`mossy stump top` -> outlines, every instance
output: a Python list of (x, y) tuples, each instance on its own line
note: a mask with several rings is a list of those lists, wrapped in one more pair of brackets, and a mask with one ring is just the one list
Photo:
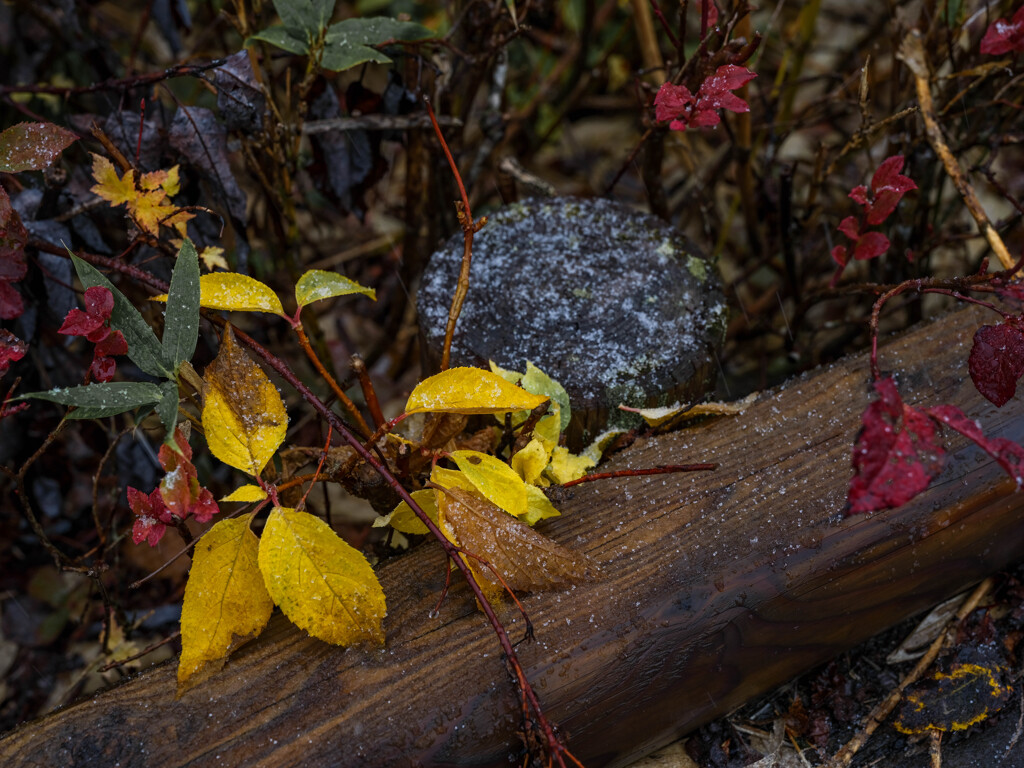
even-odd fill
[[(713, 355), (721, 342), (726, 316), (725, 302), (714, 269), (683, 235), (656, 217), (605, 199), (549, 198), (515, 203), (495, 213), (475, 236), (468, 295), (456, 327), (450, 364), (487, 367), (488, 359), (507, 369), (522, 371), (529, 360), (561, 383), (569, 394), (574, 414), (568, 437), (578, 445), (606, 427), (624, 424), (618, 404), (645, 407), (699, 399), (705, 394), (717, 370)], [(464, 242), (460, 233), (432, 256), (419, 293), (418, 306), (428, 368), (438, 370), (446, 323), (461, 264)]]

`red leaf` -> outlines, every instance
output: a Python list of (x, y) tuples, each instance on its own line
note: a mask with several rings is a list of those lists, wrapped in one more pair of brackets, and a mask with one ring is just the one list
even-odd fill
[(42, 170), (50, 166), (65, 148), (78, 139), (77, 135), (52, 123), (41, 122), (31, 123), (26, 122), (13, 126), (0, 133), (0, 172), (18, 172), (30, 170)]
[(206, 488), (202, 488), (198, 497), (190, 509), (199, 523), (207, 523), (214, 515), (219, 513), (219, 508), (210, 491)]
[(1004, 283), (997, 280), (993, 281), (994, 289), (998, 296), (1005, 301), (1011, 302), (1019, 305), (1024, 304), (1024, 280), (1014, 280)]
[(720, 109), (727, 109), (734, 112), (749, 112), (749, 106), (744, 100), (730, 92), (745, 85), (758, 75), (745, 68), (735, 65), (723, 65), (701, 85), (696, 96), (697, 102), (696, 110), (702, 112)]
[(0, 319), (13, 319), (20, 316), (24, 310), (24, 303), (18, 291), (8, 282), (0, 280)]
[(870, 512), (899, 506), (922, 492), (941, 469), (944, 451), (935, 440), (935, 425), (923, 412), (903, 404), (892, 378), (885, 378), (874, 382), (879, 399), (868, 406), (862, 416), (863, 426), (854, 447), (853, 458), (854, 475), (849, 486), (848, 500), (851, 514)]
[(867, 232), (858, 239), (854, 249), (853, 257), (857, 260), (868, 260), (876, 257), (886, 252), (890, 245), (889, 239), (881, 233), (877, 232)]
[(838, 230), (854, 241), (858, 240), (860, 236), (859, 224), (854, 216), (848, 216), (842, 220), (838, 228)]
[(148, 495), (130, 486), (127, 490), (128, 504), (137, 518), (133, 526), (133, 541), (137, 544), (144, 540), (152, 547), (157, 545), (165, 532), (166, 524), (171, 523), (173, 519), (163, 503), (159, 488), (155, 490)]
[(25, 342), (16, 337), (13, 333), (4, 329), (0, 329), (0, 377), (8, 371), (10, 364), (23, 358), (26, 353), (27, 349)]
[(12, 207), (6, 191), (0, 185), (0, 319), (12, 319), (20, 316), (24, 308), (21, 297), (11, 286), (5, 283), (21, 280), (27, 272), (24, 249), (28, 239), (28, 234), (19, 215)]
[(1000, 55), (1006, 53), (1024, 51), (1024, 5), (1016, 11), (1011, 21), (1000, 19), (993, 23), (986, 32), (980, 44), (980, 53), (990, 55)]
[(904, 158), (901, 154), (885, 159), (878, 168), (872, 178), (871, 187), (874, 197), (874, 202), (867, 208), (867, 224), (872, 225), (877, 225), (883, 222), (894, 210), (902, 198), (907, 192), (918, 188), (915, 182), (908, 177), (900, 173), (904, 165)]
[(656, 109), (656, 118), (659, 122), (672, 121), (669, 126), (673, 130), (685, 130), (689, 118), (688, 108), (694, 101), (694, 97), (686, 87), (681, 85), (676, 85), (666, 82), (660, 88), (654, 102)]
[(112, 358), (99, 355), (95, 355), (90, 368), (92, 379), (98, 382), (108, 382), (113, 380), (116, 370), (116, 361)]
[(951, 405), (941, 405), (924, 409), (929, 415), (963, 435), (972, 441), (988, 454), (1014, 479), (1018, 486), (1024, 484), (1024, 448), (1012, 441), (1002, 438), (987, 438), (976, 422), (970, 419), (959, 409)]
[(84, 301), (87, 313), (98, 317), (102, 320), (109, 320), (114, 306), (114, 300), (111, 292), (108, 288), (100, 286), (95, 286), (87, 289), (84, 294)]
[(58, 333), (77, 336), (87, 336), (104, 327), (104, 319), (88, 313), (77, 308), (73, 308), (68, 313), (62, 326), (58, 329)]
[(851, 190), (848, 196), (856, 202), (866, 207), (870, 205), (867, 195), (867, 187), (863, 185), (858, 185)]
[(112, 331), (96, 344), (94, 355), (98, 356), (109, 357), (128, 354), (128, 345), (121, 331)]
[(1017, 327), (1008, 323), (996, 325), (983, 325), (976, 331), (968, 362), (970, 375), (979, 393), (999, 408), (1014, 396), (1018, 380), (1024, 373), (1024, 333)]
[(848, 251), (846, 246), (839, 245), (834, 247), (831, 252), (832, 258), (841, 268), (845, 268), (848, 262)]

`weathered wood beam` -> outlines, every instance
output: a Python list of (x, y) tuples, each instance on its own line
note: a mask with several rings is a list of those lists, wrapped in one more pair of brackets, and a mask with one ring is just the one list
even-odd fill
[[(1024, 556), (1024, 496), (981, 451), (952, 435), (947, 469), (928, 491), (900, 510), (840, 520), (850, 469), (850, 448), (869, 397), (866, 358), (858, 356), (765, 394), (745, 415), (641, 442), (612, 461), (613, 469), (710, 460), (721, 464), (714, 474), (657, 476), (579, 486), (560, 504), (565, 516), (546, 526), (547, 534), (590, 553), (603, 567), (605, 579), (564, 592), (530, 595), (523, 599), (537, 630), (537, 641), (517, 649), (550, 717), (561, 725), (575, 754), (588, 765), (623, 765)], [(0, 741), (0, 764), (7, 766), (285, 766), (506, 765), (517, 748), (518, 701), (507, 679), (496, 641), (465, 589), (456, 588), (434, 619), (430, 615), (445, 576), (439, 549), (428, 545), (379, 569), (389, 602), (385, 650), (338, 649), (310, 639), (277, 616), (263, 637), (239, 651), (218, 676), (176, 701), (174, 665), (159, 666), (124, 685), (20, 728)], [(900, 389), (908, 402), (956, 403), (993, 435), (1024, 440), (1024, 405), (1019, 397), (998, 411), (976, 393), (965, 372), (971, 337), (984, 315), (969, 308), (918, 328), (882, 350), (882, 368), (898, 371)], [(523, 629), (513, 610), (503, 611), (514, 635)]]

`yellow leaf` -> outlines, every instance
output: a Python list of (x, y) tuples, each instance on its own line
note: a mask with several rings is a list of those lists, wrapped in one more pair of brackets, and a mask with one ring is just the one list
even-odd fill
[(268, 518), (259, 546), (259, 566), (270, 595), (290, 620), (313, 636), (335, 645), (349, 645), (366, 640), (379, 644), (384, 642), (382, 622), (386, 612), (385, 597), (376, 576), (364, 556), (337, 536), (327, 523), (307, 513), (276, 507)]
[(295, 287), (295, 293), (297, 302), (300, 307), (319, 300), (345, 295), (360, 294), (376, 299), (375, 291), (360, 284), (340, 274), (321, 270), (310, 270), (301, 276)]
[(549, 462), (550, 453), (545, 447), (542, 441), (535, 437), (513, 456), (511, 460), (511, 467), (526, 483), (531, 484), (536, 483)]
[(531, 485), (527, 485), (528, 501), (528, 508), (526, 514), (520, 517), (521, 520), (531, 526), (535, 525), (540, 520), (556, 516), (560, 516), (560, 512), (553, 506), (541, 488)]
[(228, 270), (229, 266), (223, 255), (225, 250), (221, 247), (211, 246), (206, 246), (199, 256), (207, 270), (211, 271), (217, 268), (225, 270)]
[(432, 470), (430, 478), (431, 482), (444, 488), (457, 488), (474, 493), (478, 493), (476, 488), (466, 475), (460, 471), (448, 469), (435, 465)]
[(227, 272), (219, 272), (200, 276), (201, 306), (216, 309), (240, 311), (259, 311), (284, 314), (282, 305), (278, 297), (269, 286), (249, 276)]
[[(459, 489), (440, 492), (438, 501), (439, 515), (450, 527), (460, 545), (473, 554), (482, 558), (499, 573), (513, 590), (535, 591), (589, 581), (597, 576), (597, 567), (586, 555), (572, 551), (535, 531), (522, 521), (507, 515), (490, 502)], [(472, 569), (489, 600), (501, 591), (500, 584), (487, 567), (469, 557)]]
[(202, 421), (208, 446), (218, 459), (251, 475), (258, 476), (285, 438), (288, 421), (285, 407), (277, 390), (261, 368), (253, 362), (237, 344), (229, 325), (223, 337), (220, 351), (216, 359), (206, 369)]
[(559, 446), (554, 449), (551, 462), (545, 473), (555, 482), (561, 484), (581, 478), (586, 474), (586, 470), (595, 466), (596, 462), (587, 456), (571, 454), (567, 448)]
[(267, 492), (257, 485), (249, 484), (240, 487), (227, 496), (223, 497), (220, 501), (225, 502), (256, 502), (261, 501), (267, 498)]
[(264, 584), (257, 562), (258, 540), (249, 528), (249, 517), (219, 521), (199, 539), (195, 548), (191, 570), (185, 592), (181, 618), (182, 651), (178, 669), (179, 694), (219, 670), (228, 654), (235, 648), (260, 633), (269, 619), (273, 609), (273, 603)]
[[(427, 534), (429, 530), (416, 515), (406, 501), (401, 501), (390, 514), (385, 517), (379, 517), (374, 523), (374, 527), (389, 525), (400, 532), (408, 534)], [(437, 510), (435, 496), (435, 491), (429, 489), (413, 491), (411, 495), (425, 513), (436, 523), (437, 517)]]
[(526, 488), (522, 478), (511, 467), (495, 457), (477, 451), (461, 450), (449, 454), (463, 473), (483, 496), (512, 515), (518, 516), (526, 513), (528, 502)]
[(541, 418), (535, 427), (533, 433), (533, 438), (541, 441), (549, 457), (553, 449), (557, 446), (561, 429), (561, 422), (558, 403), (552, 402), (553, 412)]
[(533, 395), (508, 382), (497, 374), (479, 369), (461, 367), (449, 369), (426, 379), (416, 386), (408, 399), (405, 410), (408, 414), (429, 411), (469, 414), (490, 414), (532, 409), (548, 400), (545, 396)]
[(526, 366), (527, 370), (520, 383), (525, 390), (535, 394), (550, 397), (553, 404), (557, 403), (559, 407), (560, 421), (560, 431), (564, 431), (571, 418), (571, 411), (569, 397), (563, 386), (551, 378), (531, 362), (527, 361)]
[(116, 170), (108, 159), (99, 155), (93, 154), (92, 174), (97, 184), (90, 190), (115, 206), (127, 203), (135, 199), (137, 192), (134, 181), (134, 170), (128, 170), (123, 178), (119, 178)]
[(141, 229), (155, 236), (159, 234), (160, 225), (174, 228), (181, 236), (185, 236), (185, 224), (194, 217), (193, 213), (179, 209), (166, 201), (166, 197), (162, 190), (137, 192), (135, 198), (128, 202), (128, 209), (135, 221)]

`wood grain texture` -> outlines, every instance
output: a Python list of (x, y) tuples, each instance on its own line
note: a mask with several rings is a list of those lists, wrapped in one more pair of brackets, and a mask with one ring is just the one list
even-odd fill
[[(984, 453), (952, 435), (947, 469), (926, 493), (900, 510), (840, 520), (850, 473), (850, 449), (869, 396), (866, 358), (856, 357), (764, 395), (745, 415), (640, 442), (612, 462), (612, 468), (701, 461), (721, 462), (714, 474), (657, 476), (579, 486), (560, 505), (565, 515), (544, 528), (555, 539), (588, 552), (604, 569), (606, 579), (562, 592), (526, 596), (524, 602), (537, 629), (537, 642), (518, 646), (525, 666), (551, 718), (561, 725), (575, 754), (589, 766), (623, 765), (1022, 557), (1024, 537), (1021, 494)], [(176, 701), (174, 665), (159, 667), (126, 684), (19, 729), (0, 741), (0, 764), (7, 766), (300, 766), (506, 765), (517, 749), (517, 703), (490, 630), (461, 584), (444, 604), (437, 619), (429, 616), (445, 575), (438, 548), (427, 545), (379, 570), (389, 602), (385, 650), (338, 649), (310, 639), (277, 616), (262, 638), (240, 650), (217, 677)], [(965, 372), (971, 337), (984, 315), (968, 309), (921, 327), (882, 350), (882, 369), (899, 370), (899, 386), (908, 402), (957, 403), (992, 435), (1024, 440), (1024, 408), (1019, 397), (998, 411), (976, 393)], [(523, 624), (505, 610), (513, 636)]]

